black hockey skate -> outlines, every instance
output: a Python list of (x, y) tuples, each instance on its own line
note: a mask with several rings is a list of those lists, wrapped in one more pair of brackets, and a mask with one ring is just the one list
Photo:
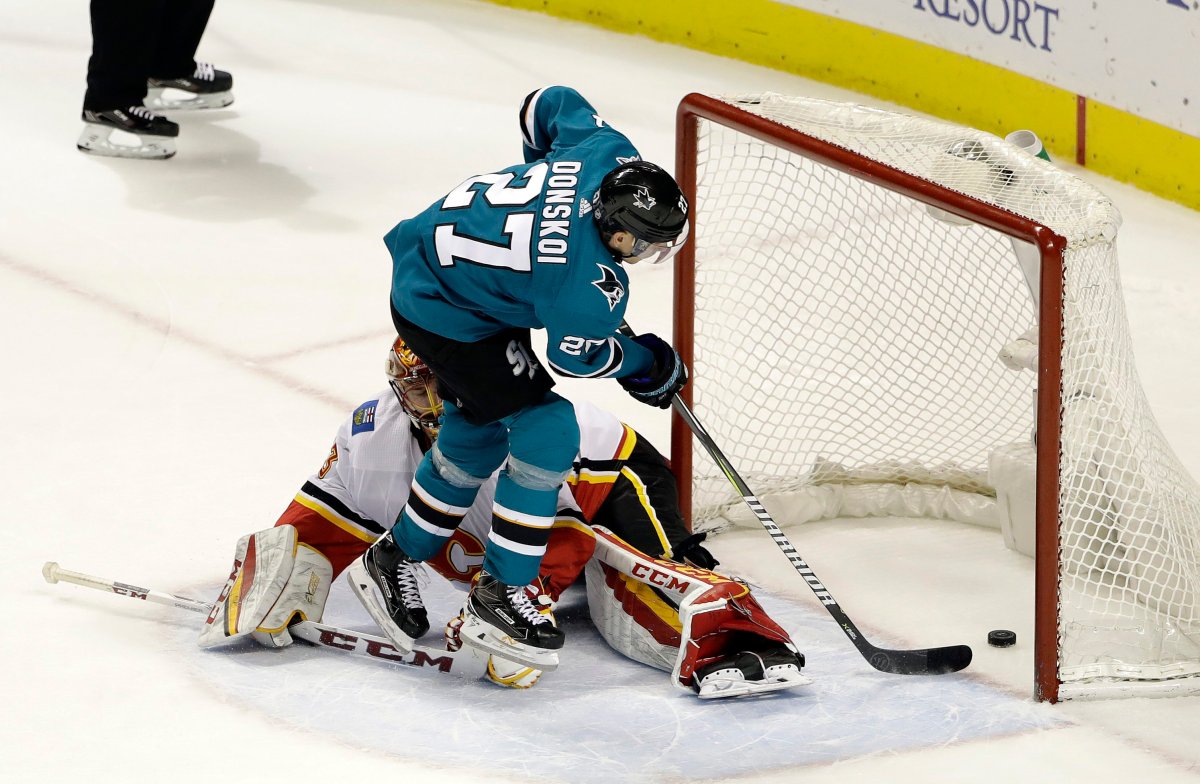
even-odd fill
[(781, 644), (775, 644), (757, 651), (741, 651), (698, 668), (693, 674), (693, 686), (701, 699), (709, 699), (755, 695), (810, 684), (812, 680), (800, 673), (804, 663), (804, 656)]
[(530, 599), (525, 586), (512, 586), (502, 583), (484, 570), (468, 596), (463, 612), (463, 622), (458, 633), (462, 642), (513, 662), (544, 671), (554, 670), (558, 665), (557, 650), (563, 647), (565, 636), (557, 627), (549, 610), (540, 608)]
[(179, 131), (179, 125), (154, 113), (143, 106), (132, 106), (101, 111), (83, 110), (82, 116), (85, 126), (76, 146), (82, 151), (105, 156), (150, 159), (168, 159), (176, 153), (175, 140)]
[(368, 612), (393, 643), (404, 653), (411, 651), (415, 640), (427, 633), (430, 627), (426, 610), (421, 599), (418, 582), (421, 569), (420, 563), (407, 556), (389, 533), (384, 535), (347, 569), (347, 573), (352, 589)]
[(210, 63), (197, 62), (195, 72), (190, 77), (170, 78), (152, 78), (148, 80), (148, 92), (145, 102), (148, 107), (160, 111), (167, 111), (221, 108), (232, 104), (234, 100), (232, 92), (233, 78), (229, 72), (216, 69)]

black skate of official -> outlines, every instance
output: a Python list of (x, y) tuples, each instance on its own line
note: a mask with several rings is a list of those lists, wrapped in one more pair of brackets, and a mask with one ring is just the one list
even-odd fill
[(192, 75), (175, 78), (152, 78), (148, 80), (148, 90), (144, 105), (158, 111), (173, 111), (223, 108), (235, 102), (232, 92), (233, 78), (229, 72), (217, 69), (208, 63), (198, 62)]
[(77, 149), (93, 154), (114, 157), (149, 159), (164, 159), (172, 157), (176, 152), (175, 139), (180, 131), (178, 125), (142, 106), (131, 106), (102, 110), (83, 110), (82, 116), (85, 126), (77, 142)]
[(462, 642), (513, 662), (544, 671), (552, 671), (559, 665), (557, 650), (563, 647), (565, 637), (555, 624), (552, 615), (536, 606), (529, 597), (524, 586), (509, 586), (484, 571), (468, 596), (463, 612), (463, 622), (458, 634)]
[(755, 651), (742, 651), (700, 667), (693, 674), (693, 687), (701, 699), (709, 699), (757, 695), (809, 684), (813, 681), (800, 673), (804, 663), (804, 656), (781, 644), (771, 646)]
[(428, 617), (419, 592), (418, 578), (421, 568), (420, 563), (410, 558), (395, 542), (388, 532), (373, 544), (362, 557), (349, 566), (347, 573), (352, 589), (370, 615), (401, 652), (406, 653), (412, 650), (415, 641), (429, 631)]

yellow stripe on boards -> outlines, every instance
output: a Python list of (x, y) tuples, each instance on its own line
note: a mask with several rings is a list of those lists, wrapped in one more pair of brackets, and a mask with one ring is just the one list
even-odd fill
[(1086, 167), (1195, 209), (1200, 209), (1200, 139), (1176, 131), (1124, 111), (1089, 101), (1087, 111)]
[[(1062, 162), (1076, 161), (1076, 94), (984, 62), (906, 38), (771, 0), (608, 0), (488, 0), (497, 5), (543, 13), (760, 65), (848, 89), (1002, 136), (1016, 129), (1036, 131), (1054, 158)], [(1089, 100), (1086, 159), (1087, 168), (1200, 210), (1200, 139)]]

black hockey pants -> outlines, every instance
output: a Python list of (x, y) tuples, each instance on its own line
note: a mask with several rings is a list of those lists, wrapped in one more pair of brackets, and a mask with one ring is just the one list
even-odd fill
[(83, 106), (85, 110), (103, 110), (141, 105), (147, 94), (147, 78), (178, 78), (192, 75), (195, 68), (195, 54), (216, 0), (91, 0), (90, 8), (93, 48), (88, 66), (87, 85)]

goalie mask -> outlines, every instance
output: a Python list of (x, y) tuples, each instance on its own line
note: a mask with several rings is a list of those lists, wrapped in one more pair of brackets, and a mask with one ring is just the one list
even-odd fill
[(385, 368), (390, 384), (402, 407), (413, 423), (432, 439), (436, 439), (440, 428), (440, 420), (444, 406), (432, 371), (406, 344), (402, 338), (397, 337), (388, 355)]
[(628, 261), (646, 261), (655, 265), (673, 257), (688, 239), (688, 202), (674, 179), (663, 168), (651, 163), (638, 160), (619, 165), (605, 176), (593, 200), (593, 217), (605, 243), (618, 231), (630, 232), (634, 239), (633, 249), (624, 259)]

